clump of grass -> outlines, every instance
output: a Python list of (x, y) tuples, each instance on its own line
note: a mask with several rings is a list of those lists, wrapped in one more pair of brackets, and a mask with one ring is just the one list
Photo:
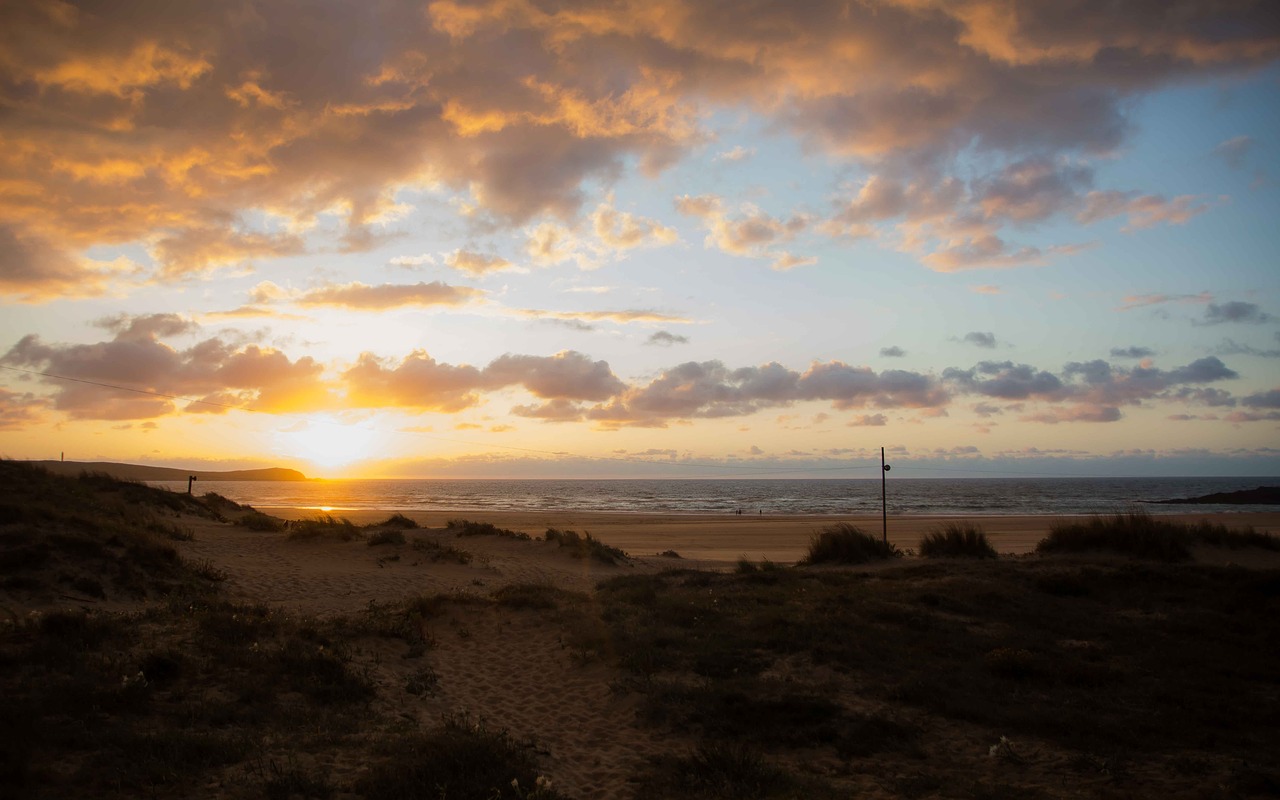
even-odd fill
[(513, 584), (500, 588), (493, 596), (499, 606), (520, 609), (553, 609), (565, 604), (581, 603), (586, 599), (585, 595), (565, 590), (549, 584)]
[(488, 535), (525, 541), (529, 541), (533, 538), (526, 533), (500, 528), (490, 523), (477, 522), (461, 519), (454, 519), (446, 522), (447, 529), (454, 531), (458, 537)]
[(434, 562), (451, 562), (461, 564), (467, 564), (471, 562), (473, 557), (470, 552), (447, 545), (443, 545), (430, 539), (417, 538), (412, 541), (411, 546), (413, 550), (421, 553)]
[(545, 541), (557, 543), (561, 549), (568, 549), (573, 557), (582, 559), (590, 558), (609, 564), (616, 564), (628, 561), (629, 557), (625, 552), (618, 548), (607, 545), (591, 536), (589, 532), (582, 535), (570, 530), (563, 531), (553, 528), (548, 528), (544, 536)]
[(981, 527), (973, 524), (952, 522), (928, 532), (921, 540), (918, 546), (919, 556), (927, 558), (942, 557), (997, 558), (997, 553), (988, 540)]
[(753, 562), (744, 556), (740, 556), (736, 564), (735, 572), (739, 574), (748, 574), (764, 572), (775, 572), (784, 568), (767, 558), (763, 558), (760, 562)]
[(432, 797), (485, 798), (489, 800), (524, 799), (557, 800), (561, 797), (538, 772), (531, 748), (504, 731), (494, 731), (463, 716), (446, 717), (441, 729), (430, 732), (419, 731), (392, 739), (383, 745), (381, 756), (356, 783), (355, 790), (360, 796), (373, 799), (422, 797), (428, 788)]
[(675, 559), (681, 559), (682, 557), (678, 552), (672, 549), (668, 549), (657, 554), (659, 557)]
[(367, 546), (375, 546), (392, 544), (397, 545), (402, 545), (406, 543), (406, 538), (404, 534), (401, 530), (378, 530), (369, 535), (367, 542)]
[(685, 756), (669, 756), (655, 760), (642, 788), (645, 796), (690, 798), (694, 800), (718, 800), (722, 798), (765, 798), (802, 796), (800, 782), (790, 773), (770, 763), (754, 748), (731, 744), (706, 744)]
[(374, 528), (391, 528), (401, 530), (412, 530), (420, 527), (416, 521), (400, 513), (394, 513), (385, 520), (365, 527)]
[(864, 563), (875, 560), (883, 560), (901, 556), (901, 552), (895, 545), (885, 542), (848, 523), (841, 523), (823, 529), (812, 537), (807, 555), (801, 560), (800, 564), (813, 565), (826, 563), (847, 564)]
[(236, 519), (236, 525), (255, 531), (266, 532), (278, 532), (285, 529), (285, 521), (255, 510)]
[(200, 577), (213, 582), (225, 582), (229, 577), (225, 570), (218, 567), (211, 561), (207, 559), (198, 559), (200, 560), (186, 561), (187, 565), (191, 572)]
[(326, 514), (310, 519), (296, 521), (291, 525), (287, 538), (292, 541), (302, 541), (320, 538), (335, 538), (341, 541), (349, 541), (362, 537), (361, 531), (346, 517), (338, 518)]
[(1034, 654), (1023, 648), (1001, 647), (989, 651), (984, 657), (984, 662), (988, 670), (997, 675), (1010, 678), (1021, 679), (1034, 675), (1037, 671), (1037, 664)]
[(1059, 524), (1052, 526), (1049, 535), (1037, 544), (1037, 553), (1073, 553), (1107, 551), (1128, 555), (1132, 557), (1170, 562), (1182, 561), (1190, 558), (1189, 546), (1193, 540), (1192, 527), (1181, 523), (1156, 519), (1144, 511), (1134, 511), (1105, 516), (1095, 516), (1084, 522)]

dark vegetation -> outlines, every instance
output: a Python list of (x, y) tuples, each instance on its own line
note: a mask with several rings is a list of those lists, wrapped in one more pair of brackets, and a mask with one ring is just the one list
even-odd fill
[(897, 557), (902, 555), (896, 546), (847, 523), (841, 523), (823, 529), (812, 537), (807, 555), (800, 563), (809, 565), (826, 564), (855, 564)]
[(544, 536), (545, 541), (557, 543), (560, 548), (568, 551), (573, 557), (583, 559), (589, 558), (609, 564), (615, 564), (624, 563), (629, 560), (628, 555), (620, 549), (607, 545), (592, 537), (589, 532), (581, 535), (574, 531), (563, 531), (549, 527)]
[[(1234, 798), (1280, 794), (1273, 752), (1280, 714), (1275, 666), (1280, 655), (1280, 572), (1169, 563), (1167, 538), (1188, 546), (1276, 548), (1271, 537), (1198, 525), (1143, 543), (1144, 520), (1048, 537), (1046, 552), (1155, 553), (1144, 560), (1067, 558), (906, 560), (872, 570), (795, 568), (743, 560), (735, 572), (672, 571), (612, 578), (589, 597), (545, 584), (508, 585), (490, 595), (423, 596), (319, 621), (220, 597), (217, 567), (180, 558), (170, 535), (186, 514), (247, 514), (211, 500), (203, 513), (139, 485), (52, 476), (0, 461), (0, 598), (23, 609), (68, 595), (151, 601), (131, 614), (57, 610), (0, 618), (0, 797), (340, 797), (557, 798), (563, 795), (538, 781), (537, 748), (494, 725), (457, 715), (423, 726), (398, 714), (407, 704), (441, 692), (429, 624), (474, 612), (546, 615), (577, 663), (611, 667), (616, 693), (671, 747), (632, 777), (637, 797), (711, 799), (873, 796), (995, 798), (1064, 797), (1084, 786), (1091, 797), (1161, 796), (1150, 781), (1183, 796)], [(854, 563), (899, 555), (862, 531), (840, 526), (815, 536), (809, 564)], [(459, 552), (394, 523), (363, 529), (324, 517), (319, 535), (341, 538), (349, 530), (419, 554)], [(482, 523), (456, 522), (453, 532), (529, 538)]]
[(482, 536), (495, 536), (523, 541), (529, 541), (533, 538), (526, 533), (500, 528), (490, 523), (475, 522), (462, 519), (447, 520), (446, 528), (455, 533), (459, 537)]
[(93, 601), (132, 601), (179, 596), (200, 596), (212, 582), (182, 561), (171, 542), (189, 540), (193, 535), (177, 515), (185, 513), (216, 520), (218, 514), (191, 497), (91, 474), (74, 478), (55, 476), (22, 462), (0, 461), (0, 596), (24, 604), (83, 598)]
[(344, 517), (336, 518), (328, 514), (321, 514), (314, 518), (294, 521), (288, 527), (287, 538), (292, 541), (332, 540), (347, 541), (363, 538), (363, 532), (348, 519)]
[(918, 552), (921, 557), (929, 558), (940, 557), (997, 558), (997, 553), (979, 526), (966, 523), (948, 523), (926, 534), (921, 540), (918, 546)]
[[(1120, 794), (1142, 795), (1123, 765), (1141, 764), (1162, 773), (1194, 761), (1209, 786), (1242, 786), (1245, 765), (1266, 764), (1280, 717), (1274, 669), (1280, 641), (1273, 618), (1280, 609), (1280, 577), (1274, 572), (1157, 564), (987, 560), (904, 564), (874, 573), (785, 569), (719, 574), (691, 571), (613, 578), (600, 585), (601, 628), (578, 630), (576, 647), (610, 653), (643, 698), (639, 714), (650, 724), (698, 743), (694, 755), (658, 763), (649, 779), (658, 796), (729, 797), (823, 796), (811, 781), (876, 785), (901, 796), (923, 796), (949, 786), (959, 796), (1039, 796), (1009, 772), (1005, 784), (959, 786), (929, 754), (952, 756), (967, 738), (995, 746), (1003, 735), (1016, 744), (994, 753), (1012, 762), (1018, 742), (1043, 742), (1070, 755), (1059, 779), (1068, 785), (1101, 778)], [(840, 763), (845, 772), (825, 776), (783, 771), (786, 763)], [(1280, 781), (1280, 770), (1262, 768), (1264, 780)], [(713, 776), (740, 775), (747, 786)]]
[(1280, 538), (1248, 530), (1239, 531), (1204, 521), (1196, 525), (1161, 519), (1141, 511), (1114, 514), (1108, 517), (1096, 516), (1085, 522), (1056, 525), (1052, 527), (1049, 536), (1038, 544), (1037, 552), (1048, 554), (1063, 553), (1112, 552), (1136, 558), (1170, 562), (1186, 561), (1192, 557), (1191, 548), (1197, 545), (1233, 549), (1253, 547), (1275, 551), (1280, 550)]

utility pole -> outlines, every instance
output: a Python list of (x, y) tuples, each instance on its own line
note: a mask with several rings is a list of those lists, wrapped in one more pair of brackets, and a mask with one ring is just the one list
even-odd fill
[(891, 467), (885, 463), (885, 451), (883, 446), (881, 449), (882, 473), (882, 541), (887, 545), (887, 515), (886, 492), (886, 482), (887, 474)]

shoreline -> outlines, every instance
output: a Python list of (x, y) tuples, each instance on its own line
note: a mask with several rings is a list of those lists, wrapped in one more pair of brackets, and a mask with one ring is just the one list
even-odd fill
[[(467, 519), (540, 536), (549, 528), (591, 533), (593, 537), (636, 556), (650, 556), (670, 550), (699, 561), (734, 561), (741, 558), (791, 563), (805, 556), (811, 537), (824, 527), (846, 522), (874, 535), (882, 531), (881, 515), (790, 515), (682, 514), (642, 512), (417, 510), (388, 507), (377, 509), (322, 509), (294, 506), (254, 506), (261, 512), (292, 520), (311, 518), (323, 513), (346, 518), (359, 526), (379, 521), (399, 512), (428, 528), (443, 528), (450, 519)], [(888, 519), (888, 540), (902, 549), (915, 548), (925, 532), (951, 521), (979, 525), (998, 552), (1017, 556), (1033, 552), (1037, 543), (1057, 524), (1090, 519), (1094, 515), (945, 515), (891, 515)], [(1189, 512), (1159, 515), (1159, 519), (1194, 524), (1202, 521), (1273, 534), (1280, 533), (1280, 512), (1243, 511), (1239, 512)]]

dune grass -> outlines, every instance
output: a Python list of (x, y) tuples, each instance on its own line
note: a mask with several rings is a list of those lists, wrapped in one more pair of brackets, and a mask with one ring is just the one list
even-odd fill
[(861, 530), (847, 522), (824, 528), (812, 537), (807, 554), (799, 563), (807, 565), (830, 564), (856, 564), (898, 557), (902, 555), (897, 547)]
[(371, 524), (366, 526), (368, 528), (388, 528), (402, 530), (414, 530), (420, 527), (416, 521), (400, 513), (395, 513), (383, 521)]
[(944, 557), (983, 558), (997, 558), (998, 554), (989, 542), (981, 527), (973, 524), (955, 522), (946, 524), (926, 533), (919, 542), (918, 552), (921, 557), (928, 558)]
[(481, 536), (494, 536), (524, 541), (531, 541), (532, 537), (526, 533), (500, 528), (490, 523), (473, 521), (462, 519), (451, 519), (446, 522), (446, 528), (455, 533), (458, 537)]
[(1048, 536), (1037, 544), (1037, 552), (1049, 554), (1059, 553), (1113, 552), (1136, 558), (1170, 562), (1185, 561), (1191, 559), (1191, 547), (1198, 546), (1237, 549), (1245, 547), (1254, 547), (1270, 550), (1280, 550), (1280, 538), (1256, 532), (1250, 529), (1235, 530), (1205, 521), (1195, 524), (1162, 519), (1140, 509), (1106, 516), (1095, 516), (1084, 522), (1053, 525)]
[(591, 536), (589, 532), (579, 535), (576, 531), (548, 528), (544, 535), (544, 541), (556, 543), (561, 549), (568, 550), (569, 554), (576, 558), (585, 559), (589, 558), (609, 564), (617, 564), (629, 561), (629, 556), (621, 549), (607, 545)]
[(402, 545), (406, 543), (406, 537), (402, 530), (393, 529), (391, 530), (375, 530), (368, 534), (366, 541), (368, 546), (393, 545)]
[[(1251, 780), (1280, 780), (1280, 770), (1264, 769), (1261, 777), (1240, 774), (1240, 763), (1267, 757), (1280, 713), (1270, 701), (1274, 676), (1269, 636), (1277, 586), (1276, 573), (1161, 564), (994, 560), (981, 564), (958, 560), (896, 564), (874, 574), (782, 568), (768, 575), (684, 571), (610, 578), (596, 592), (605, 630), (580, 629), (575, 646), (607, 654), (633, 677), (628, 686), (643, 697), (638, 714), (655, 729), (690, 738), (702, 752), (740, 747), (745, 753), (788, 753), (790, 765), (836, 753), (856, 772), (875, 775), (875, 785), (902, 796), (928, 795), (956, 782), (931, 756), (939, 747), (952, 755), (954, 742), (931, 734), (955, 725), (988, 732), (988, 742), (1034, 740), (1062, 750), (1068, 783), (1107, 769), (1119, 794), (1150, 794), (1123, 771), (1128, 760), (1170, 774), (1189, 758), (1234, 792)], [(755, 795), (707, 786), (688, 773), (700, 759), (689, 757), (661, 763), (650, 779), (665, 795), (698, 797), (823, 796), (816, 788), (782, 790), (786, 778)], [(965, 786), (956, 796), (1040, 796), (1009, 770), (994, 784)]]
[(339, 541), (349, 541), (362, 538), (365, 534), (346, 517), (336, 518), (328, 514), (322, 514), (314, 518), (294, 521), (289, 527), (286, 538), (291, 541), (311, 541), (319, 539), (335, 539)]

